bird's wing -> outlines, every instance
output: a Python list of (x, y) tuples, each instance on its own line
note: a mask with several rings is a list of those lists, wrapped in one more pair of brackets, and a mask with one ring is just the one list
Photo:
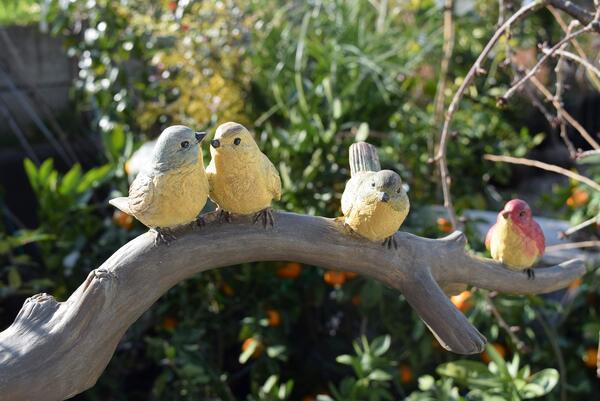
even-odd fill
[(535, 243), (539, 253), (539, 257), (543, 256), (543, 255), (545, 251), (545, 238), (543, 232), (543, 231), (538, 223), (534, 221), (532, 221), (532, 232), (534, 236)]
[(496, 224), (494, 224), (489, 230), (487, 233), (485, 240), (485, 245), (486, 249), (490, 250), (491, 248), (491, 242)]
[(358, 142), (351, 145), (349, 151), (349, 162), (351, 170), (351, 177), (354, 177), (358, 173), (362, 172), (375, 171), (375, 172), (381, 170), (381, 167), (376, 147), (365, 142)]
[(129, 206), (129, 198), (127, 197), (120, 197), (109, 200), (109, 204), (110, 204), (124, 212), (130, 215), (134, 215), (133, 214)]
[(154, 178), (143, 173), (139, 173), (131, 185), (129, 191), (129, 207), (133, 214), (139, 214), (144, 212), (151, 206), (154, 199), (155, 191)]
[(353, 206), (357, 203), (357, 198), (359, 194), (360, 185), (362, 181), (363, 175), (355, 175), (346, 183), (344, 191), (342, 195), (341, 206), (342, 212), (344, 216), (349, 216), (352, 211)]
[(281, 181), (280, 176), (278, 171), (273, 164), (268, 158), (267, 156), (263, 154), (264, 158), (264, 163), (266, 164), (267, 172), (267, 178), (270, 192), (272, 193), (274, 200), (278, 201), (281, 197)]

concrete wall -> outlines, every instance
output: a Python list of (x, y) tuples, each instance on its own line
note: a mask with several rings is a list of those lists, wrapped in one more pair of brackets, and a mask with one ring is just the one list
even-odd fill
[[(1, 110), (5, 107), (19, 127), (29, 136), (38, 130), (33, 123), (31, 113), (22, 102), (26, 101), (34, 112), (43, 120), (47, 119), (46, 111), (55, 115), (66, 109), (69, 104), (69, 89), (76, 70), (76, 65), (67, 56), (62, 46), (61, 39), (40, 32), (37, 25), (31, 26), (13, 26), (0, 28), (0, 135), (12, 135), (8, 118)], [(7, 75), (13, 86), (7, 81)]]

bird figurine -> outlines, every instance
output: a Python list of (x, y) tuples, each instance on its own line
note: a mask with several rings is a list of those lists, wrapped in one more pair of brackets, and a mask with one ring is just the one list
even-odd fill
[(345, 224), (356, 233), (372, 241), (383, 241), (382, 245), (392, 248), (398, 248), (394, 235), (404, 221), (409, 212), (410, 204), (401, 178), (396, 172), (389, 170), (381, 170), (376, 147), (365, 142), (358, 142), (350, 146), (350, 156), (351, 178), (346, 184), (342, 197), (341, 204)]
[(496, 223), (490, 228), (486, 236), (485, 244), (487, 249), (490, 250), (492, 258), (503, 263), (513, 270), (525, 270), (529, 279), (533, 279), (535, 275), (531, 267), (545, 252), (545, 238), (542, 230), (537, 222), (533, 220), (532, 212), (527, 202), (519, 199), (513, 199), (506, 203), (502, 211), (498, 214)]
[(281, 196), (281, 180), (278, 172), (266, 155), (262, 153), (249, 131), (243, 125), (233, 122), (227, 122), (219, 126), (211, 143), (211, 161), (206, 170), (210, 186), (209, 196), (218, 206), (219, 220), (231, 221), (231, 214), (249, 215), (254, 214), (254, 223), (261, 219), (265, 228), (269, 225), (273, 226), (274, 220), (270, 207), (273, 200), (279, 200)]
[(124, 212), (132, 216), (157, 233), (155, 244), (168, 243), (175, 239), (171, 229), (194, 221), (202, 210), (208, 198), (208, 180), (205, 173), (200, 143), (207, 133), (201, 132), (196, 132), (185, 126), (177, 125), (166, 128), (159, 137), (154, 147), (148, 166), (138, 174), (130, 186), (128, 196), (111, 199), (109, 203)]

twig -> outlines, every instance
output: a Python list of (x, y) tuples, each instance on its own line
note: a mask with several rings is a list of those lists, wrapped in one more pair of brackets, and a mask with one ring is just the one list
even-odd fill
[(540, 6), (541, 3), (533, 1), (529, 3), (521, 8), (507, 20), (498, 28), (466, 75), (457, 91), (456, 91), (448, 108), (440, 137), (440, 142), (436, 161), (438, 162), (444, 199), (444, 206), (448, 212), (451, 223), (453, 227), (458, 228), (459, 224), (452, 201), (450, 191), (451, 179), (449, 173), (447, 162), (447, 144), (449, 139), (451, 123), (462, 97), (476, 76), (484, 72), (481, 66), (483, 62), (500, 38), (511, 25), (521, 18), (527, 15)]
[(546, 99), (552, 103), (554, 107), (558, 110), (560, 109), (561, 116), (572, 126), (576, 129), (585, 140), (595, 149), (600, 149), (600, 144), (598, 144), (582, 125), (566, 111), (563, 106), (554, 99), (554, 97), (537, 78), (533, 77), (532, 76), (531, 81), (538, 90), (543, 94)]
[(588, 150), (590, 151), (585, 151), (577, 154), (577, 160), (581, 160), (585, 158), (597, 155), (600, 155), (600, 150)]
[[(554, 99), (557, 103), (563, 105), (562, 96), (563, 96), (565, 75), (564, 70), (565, 60), (563, 56), (560, 56), (555, 68), (556, 78), (556, 87)], [(573, 160), (576, 156), (576, 151), (574, 146), (568, 136), (567, 127), (565, 121), (562, 117), (561, 111), (557, 108), (557, 117), (560, 126), (559, 129), (560, 135), (568, 150), (569, 154)], [(576, 21), (572, 21), (567, 28), (566, 34), (570, 35), (575, 26), (580, 24)], [(560, 49), (556, 51), (557, 53), (562, 50), (566, 49), (568, 42), (564, 43)]]
[(453, 51), (454, 43), (454, 39), (453, 0), (445, 0), (444, 5), (443, 45), (443, 51), (440, 69), (440, 74), (434, 101), (435, 106), (434, 111), (434, 123), (437, 130), (439, 126), (442, 122), (445, 105), (444, 99), (449, 67)]
[(534, 167), (560, 174), (585, 184), (597, 191), (600, 191), (600, 184), (597, 183), (589, 178), (573, 172), (564, 168), (554, 165), (530, 159), (507, 156), (485, 154), (483, 158), (486, 160), (497, 162), (502, 162), (523, 165)]
[(486, 303), (490, 311), (494, 316), (500, 327), (508, 334), (512, 341), (515, 345), (518, 351), (522, 353), (527, 351), (527, 348), (524, 342), (516, 336), (516, 335), (509, 325), (508, 325), (495, 305), (492, 298), (490, 297), (489, 293), (486, 293), (485, 296)]
[(570, 228), (559, 234), (560, 239), (561, 238), (565, 238), (570, 236), (576, 232), (588, 227), (589, 226), (595, 224), (600, 225), (600, 214), (598, 214), (598, 215), (585, 221)]
[(550, 324), (547, 321), (542, 310), (535, 308), (537, 320), (540, 322), (546, 334), (557, 360), (560, 380), (560, 395), (561, 401), (567, 401), (567, 371), (563, 354), (561, 350), (559, 342), (557, 340), (557, 336), (556, 329)]
[[(560, 49), (556, 51), (555, 50), (554, 55), (558, 55), (572, 60), (579, 63), (589, 71), (599, 77), (600, 77), (600, 70), (588, 61), (570, 52)], [(545, 53), (550, 52), (550, 49), (544, 48), (541, 50)]]
[[(546, 7), (552, 14), (565, 33), (568, 31), (568, 27), (566, 23), (557, 9), (551, 6)], [(584, 50), (575, 37), (571, 42), (579, 55), (583, 59), (587, 60), (587, 56)], [(588, 72), (588, 76), (598, 91), (600, 89), (600, 80), (594, 75), (590, 73), (586, 70)]]
[(507, 90), (503, 96), (499, 99), (499, 103), (506, 104), (508, 100), (523, 84), (532, 78), (551, 55), (563, 45), (572, 39), (584, 33), (592, 30), (592, 24), (590, 24), (566, 36), (551, 48), (549, 49), (548, 53), (544, 54), (536, 64), (520, 79)]
[[(583, 25), (590, 24), (594, 19), (594, 14), (583, 8), (578, 5), (572, 1), (566, 0), (547, 0), (547, 3), (552, 6), (563, 11), (579, 21)], [(596, 24), (591, 28), (595, 31), (600, 33), (600, 25)]]
[(549, 253), (555, 252), (563, 250), (575, 249), (600, 247), (600, 241), (596, 241), (590, 240), (592, 241), (584, 241), (572, 243), (559, 244), (546, 247), (546, 252)]

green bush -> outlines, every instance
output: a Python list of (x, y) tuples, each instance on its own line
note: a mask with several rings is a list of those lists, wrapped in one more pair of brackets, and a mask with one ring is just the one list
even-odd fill
[[(43, 8), (52, 32), (64, 35), (68, 50), (81, 68), (73, 90), (80, 111), (92, 116), (91, 128), (103, 142), (105, 165), (84, 172), (78, 165), (61, 175), (49, 160), (37, 167), (25, 161), (29, 181), (37, 196), (40, 228), (0, 237), (0, 298), (46, 290), (64, 300), (90, 272), (123, 243), (145, 230), (108, 206), (107, 199), (128, 189), (124, 165), (136, 146), (176, 122), (209, 129), (229, 118), (248, 124), (281, 173), (285, 193), (279, 206), (292, 211), (329, 216), (339, 215), (339, 199), (348, 176), (347, 149), (352, 142), (366, 139), (379, 147), (383, 166), (397, 170), (409, 184), (413, 211), (404, 229), (423, 235), (442, 236), (446, 231), (424, 207), (441, 201), (435, 165), (429, 163), (439, 131), (432, 118), (441, 49), (441, 11), (435, 1), (379, 2), (348, 0), (298, 2), (257, 0), (247, 2), (48, 0)], [(564, 294), (547, 298), (497, 295), (475, 289), (454, 301), (493, 343), (508, 350), (507, 362), (489, 347), (490, 364), (478, 363), (478, 356), (465, 360), (443, 351), (401, 295), (372, 280), (291, 263), (255, 263), (207, 272), (174, 287), (129, 330), (97, 385), (80, 397), (89, 400), (234, 400), (378, 400), (407, 398), (411, 400), (478, 400), (525, 399), (535, 397), (582, 399), (598, 391), (597, 381), (582, 360), (596, 344), (600, 320), (593, 306), (600, 282), (593, 272)], [(448, 146), (449, 166), (455, 178), (452, 189), (459, 209), (495, 205), (486, 196), (490, 177), (507, 182), (509, 168), (481, 161), (482, 153), (507, 153), (522, 156), (543, 138), (522, 128), (522, 114), (496, 109), (494, 97), (510, 82), (499, 67), (504, 57), (501, 49), (488, 61), (493, 75), (469, 89), (454, 122), (455, 135)], [(457, 19), (457, 40), (446, 98), (451, 96), (492, 31), (497, 18), (497, 3), (485, 0)], [(519, 36), (526, 43), (552, 34), (554, 28), (536, 16), (524, 24)], [(507, 332), (489, 312), (491, 303), (517, 333)], [(25, 255), (22, 244), (36, 241), (41, 255), (35, 260)], [(590, 215), (599, 202), (595, 194), (588, 204), (574, 213)], [(480, 251), (482, 239), (471, 238), (471, 247)], [(564, 193), (557, 207), (562, 207), (569, 194)], [(560, 390), (551, 391), (559, 379)]]

